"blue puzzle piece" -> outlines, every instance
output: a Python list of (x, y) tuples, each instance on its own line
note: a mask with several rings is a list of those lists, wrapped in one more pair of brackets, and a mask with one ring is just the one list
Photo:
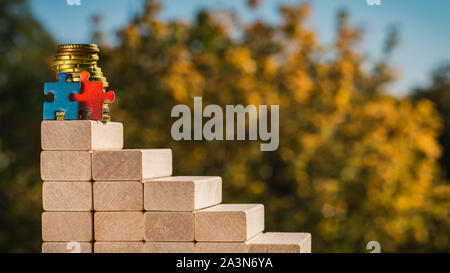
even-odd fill
[(46, 95), (50, 93), (54, 93), (54, 100), (51, 102), (44, 101), (43, 110), (43, 120), (56, 120), (56, 111), (64, 111), (65, 113), (64, 119), (71, 120), (78, 119), (78, 101), (71, 101), (70, 99), (71, 93), (79, 94), (81, 86), (81, 82), (66, 82), (67, 74), (63, 73), (58, 74), (59, 82), (46, 82), (44, 85), (44, 94)]

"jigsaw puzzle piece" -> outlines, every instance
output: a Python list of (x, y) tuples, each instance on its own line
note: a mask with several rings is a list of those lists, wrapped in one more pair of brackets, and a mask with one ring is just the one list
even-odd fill
[(64, 119), (69, 120), (78, 119), (78, 112), (79, 102), (70, 100), (71, 94), (77, 94), (80, 92), (81, 82), (66, 82), (67, 74), (61, 72), (58, 76), (58, 82), (48, 82), (44, 83), (44, 94), (47, 95), (51, 94), (55, 97), (52, 102), (44, 101), (43, 108), (43, 120), (53, 120), (57, 118), (57, 112), (60, 117), (62, 112), (64, 112)]
[(81, 84), (81, 90), (79, 94), (74, 94), (73, 99), (79, 102), (79, 107), (80, 111), (84, 109), (91, 109), (90, 116), (90, 120), (103, 120), (103, 103), (106, 101), (112, 103), (115, 99), (115, 95), (114, 91), (103, 92), (103, 83), (100, 81), (89, 81), (90, 74), (86, 71), (80, 72)]

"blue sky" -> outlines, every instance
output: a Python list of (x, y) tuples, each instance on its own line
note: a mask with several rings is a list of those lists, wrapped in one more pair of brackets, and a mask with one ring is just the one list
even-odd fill
[[(321, 43), (330, 44), (335, 37), (335, 31), (336, 13), (343, 7), (350, 12), (351, 22), (355, 25), (364, 27), (366, 31), (363, 49), (371, 60), (377, 60), (380, 55), (386, 31), (391, 24), (399, 27), (401, 35), (401, 44), (394, 53), (392, 60), (392, 65), (401, 71), (401, 79), (390, 87), (391, 92), (399, 95), (406, 94), (412, 87), (426, 84), (431, 70), (439, 64), (445, 61), (450, 61), (450, 0), (381, 0), (382, 6), (369, 6), (365, 0), (309, 0), (313, 7), (313, 14), (310, 26), (318, 32)], [(92, 32), (91, 16), (96, 13), (102, 14), (103, 19), (102, 28), (111, 42), (115, 41), (115, 31), (122, 26), (137, 13), (142, 9), (142, 0), (81, 0), (81, 6), (69, 6), (65, 0), (30, 0), (32, 12), (54, 36), (61, 43), (89, 43)], [(262, 4), (256, 12), (252, 12), (246, 5), (246, 0), (162, 0), (164, 8), (161, 14), (162, 18), (172, 20), (172, 19), (191, 20), (197, 11), (202, 8), (226, 8), (234, 10), (244, 21), (251, 21), (257, 18), (276, 24), (280, 19), (278, 8), (283, 3), (299, 3), (303, 0), (262, 0)]]

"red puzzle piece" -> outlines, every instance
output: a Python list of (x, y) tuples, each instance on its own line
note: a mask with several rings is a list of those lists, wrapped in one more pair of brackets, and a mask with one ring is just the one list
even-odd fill
[(85, 71), (80, 72), (81, 84), (80, 94), (73, 94), (72, 99), (79, 102), (79, 109), (85, 108), (89, 108), (91, 111), (90, 120), (103, 120), (103, 105), (104, 101), (114, 102), (115, 96), (114, 91), (103, 92), (103, 83), (100, 81), (89, 81), (90, 72)]

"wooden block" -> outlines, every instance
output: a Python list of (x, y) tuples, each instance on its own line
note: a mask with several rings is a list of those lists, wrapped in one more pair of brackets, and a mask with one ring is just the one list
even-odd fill
[(247, 253), (247, 246), (246, 242), (197, 242), (196, 245), (196, 253)]
[(193, 242), (145, 242), (144, 245), (144, 252), (147, 253), (195, 253), (195, 243)]
[(43, 209), (46, 211), (90, 211), (93, 209), (92, 200), (92, 182), (44, 182), (43, 185), (42, 195), (43, 197)]
[(194, 241), (194, 216), (192, 212), (145, 212), (145, 241), (152, 241), (169, 242), (178, 241), (176, 242), (185, 241)]
[(248, 246), (249, 242), (251, 242), (256, 238), (263, 235), (260, 233), (245, 242), (197, 242), (196, 245), (196, 253), (248, 253)]
[(269, 232), (262, 235), (250, 241), (248, 246), (249, 252), (254, 253), (311, 253), (311, 233), (297, 233)]
[(149, 180), (144, 182), (144, 204), (145, 210), (156, 211), (192, 211), (204, 208), (218, 204), (222, 201), (222, 183), (221, 178), (217, 176), (213, 177), (175, 176)]
[(87, 151), (41, 151), (40, 162), (41, 177), (43, 181), (92, 181), (92, 176), (91, 171), (92, 159), (91, 152)]
[(143, 211), (143, 183), (134, 181), (119, 182), (117, 181), (115, 182), (95, 182), (93, 186), (94, 207), (95, 211)]
[(143, 253), (144, 247), (144, 242), (95, 242), (94, 247), (94, 253)]
[(116, 122), (105, 122), (89, 120), (67, 120), (63, 121), (49, 120), (43, 120), (41, 124), (41, 142), (42, 150), (60, 150), (69, 151), (74, 150), (81, 151), (105, 149), (123, 149), (123, 127), (122, 123)]
[[(92, 243), (90, 242), (43, 242), (42, 247), (42, 253), (92, 253)], [(76, 245), (76, 244), (79, 244), (79, 250)]]
[(95, 240), (98, 241), (114, 242), (119, 241), (144, 241), (144, 219), (143, 212), (94, 212), (94, 228)]
[(55, 241), (60, 242), (73, 241), (84, 242), (93, 240), (92, 212), (44, 212), (42, 215), (42, 235), (43, 241)]
[(195, 214), (195, 241), (201, 241), (218, 242), (229, 241), (242, 242), (246, 241), (264, 230), (264, 206), (260, 204), (222, 204), (194, 212)]
[(93, 180), (131, 180), (140, 181), (147, 179), (169, 176), (172, 174), (172, 151), (169, 149), (148, 149), (144, 150), (134, 149), (129, 150), (109, 151), (94, 151), (93, 158)]

